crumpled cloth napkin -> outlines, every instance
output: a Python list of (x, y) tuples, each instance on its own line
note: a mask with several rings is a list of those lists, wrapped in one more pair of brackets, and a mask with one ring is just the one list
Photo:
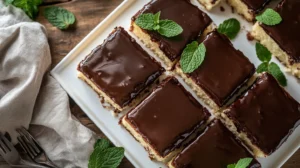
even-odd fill
[[(71, 114), (69, 106), (68, 96), (55, 79), (50, 76), (47, 72), (51, 63), (51, 57), (45, 28), (37, 22), (32, 22), (23, 11), (12, 6), (7, 7), (3, 4), (3, 0), (0, 0), (0, 131), (9, 133), (15, 144), (17, 135), (15, 129), (22, 126), (29, 128), (30, 125), (30, 131), (39, 142), (50, 158), (58, 166), (64, 168), (87, 167), (89, 157), (93, 149), (96, 137), (91, 131), (79, 123)], [(1, 164), (0, 168), (8, 166)]]

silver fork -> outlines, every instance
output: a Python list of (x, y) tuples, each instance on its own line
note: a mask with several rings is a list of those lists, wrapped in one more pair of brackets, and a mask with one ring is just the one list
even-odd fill
[(35, 163), (31, 163), (26, 161), (22, 159), (20, 155), (12, 143), (0, 132), (0, 154), (3, 158), (11, 167), (15, 167), (32, 168), (45, 168), (45, 166), (42, 166)]
[(40, 164), (44, 165), (51, 168), (58, 168), (48, 157), (44, 151), (38, 143), (33, 137), (26, 129), (22, 127), (23, 128), (17, 129), (17, 132), (21, 135), (17, 138), (19, 142), (24, 150), (33, 161)]

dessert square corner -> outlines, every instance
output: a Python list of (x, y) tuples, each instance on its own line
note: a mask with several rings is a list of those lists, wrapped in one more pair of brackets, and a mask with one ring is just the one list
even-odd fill
[(190, 73), (184, 73), (181, 67), (180, 62), (176, 65), (175, 71), (178, 75), (182, 77), (185, 82), (189, 85), (199, 98), (212, 109), (214, 113), (217, 113), (221, 108), (234, 101), (239, 94), (248, 87), (252, 84), (255, 78), (255, 67), (244, 54), (240, 51), (235, 49), (228, 38), (221, 34), (216, 31), (211, 31), (213, 32), (208, 33), (203, 42), (206, 47), (206, 54), (205, 58), (203, 62), (194, 72)]
[(85, 59), (81, 61), (77, 68), (78, 77), (88, 84), (104, 101), (102, 103), (106, 108), (109, 104), (109, 108), (113, 110), (115, 114), (122, 111), (135, 103), (137, 103), (139, 98), (143, 96), (145, 90), (153, 85), (155, 82), (164, 71), (160, 64), (158, 63), (145, 51), (136, 42), (122, 27), (116, 27), (111, 33), (104, 42), (93, 50)]
[[(189, 165), (189, 167), (206, 167), (223, 168), (228, 167), (229, 164), (237, 163), (241, 158), (252, 158), (252, 156), (247, 150), (225, 126), (218, 120), (213, 120), (207, 127), (202, 134), (197, 137), (192, 143), (187, 146), (168, 163), (169, 168), (180, 168)], [(254, 158), (248, 167), (251, 168), (260, 168), (261, 166), (259, 162)]]
[[(188, 92), (184, 88), (174, 77), (168, 77), (146, 98), (136, 107), (126, 114), (120, 121), (121, 125), (127, 129), (140, 144), (148, 151), (150, 158), (151, 158), (157, 161), (167, 162), (177, 153), (182, 149), (182, 146), (189, 142), (199, 131), (203, 130), (211, 118), (210, 113)], [(183, 121), (182, 118), (186, 118)]]
[(207, 10), (211, 10), (212, 9), (216, 6), (222, 1), (220, 0), (198, 0), (199, 3), (204, 6)]
[(273, 76), (267, 73), (262, 73), (257, 79), (250, 89), (239, 99), (221, 113), (221, 119), (226, 126), (238, 137), (240, 138), (256, 157), (264, 157), (268, 156), (278, 149), (285, 141), (293, 131), (297, 128), (300, 123), (300, 104), (293, 98), (281, 87)]
[[(145, 46), (149, 48), (163, 61), (167, 68), (167, 70), (171, 70), (180, 57), (182, 52), (186, 46), (188, 44), (199, 37), (207, 28), (211, 27), (212, 21), (208, 15), (200, 10), (197, 6), (193, 5), (189, 0), (152, 0), (147, 4), (139, 11), (132, 17), (131, 27), (131, 31), (143, 42)], [(183, 32), (179, 35), (175, 37), (169, 38), (163, 36), (156, 32), (143, 29), (137, 25), (135, 21), (141, 14), (150, 13), (154, 14), (161, 11), (160, 20), (164, 20), (166, 19), (174, 21), (178, 24), (183, 28)]]

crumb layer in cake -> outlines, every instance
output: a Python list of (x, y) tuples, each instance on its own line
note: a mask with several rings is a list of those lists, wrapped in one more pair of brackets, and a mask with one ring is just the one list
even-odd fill
[(300, 124), (300, 104), (295, 100), (279, 85), (274, 77), (267, 73), (263, 73), (258, 78), (251, 88), (238, 100), (231, 105), (231, 106), (224, 110), (221, 116), (223, 121), (229, 129), (245, 142), (245, 143), (253, 152), (258, 157), (264, 157), (269, 155), (284, 143), (289, 134)]
[[(198, 136), (196, 140), (194, 141), (170, 161), (168, 165), (171, 168), (181, 168), (185, 167), (196, 168), (202, 167), (217, 168), (223, 168), (227, 167), (227, 165), (231, 164), (236, 163), (242, 158), (252, 158), (251, 154), (247, 151), (227, 128), (218, 120), (214, 120), (206, 129), (202, 135)], [(262, 166), (254, 159), (248, 168), (259, 168)]]
[(253, 37), (259, 41), (271, 51), (273, 55), (277, 57), (280, 61), (284, 63), (292, 74), (300, 78), (300, 32), (299, 34), (300, 26), (300, 19), (299, 15), (300, 1), (294, 0), (283, 0), (275, 9), (280, 15), (284, 19), (280, 24), (273, 26), (269, 26), (262, 24), (257, 23), (255, 24), (251, 33)]
[(227, 1), (231, 7), (232, 6), (237, 12), (237, 13), (243, 16), (249, 21), (254, 21), (256, 14), (257, 14), (262, 11), (265, 7), (271, 0), (227, 0)]
[[(188, 0), (152, 0), (141, 9), (132, 19), (132, 32), (140, 39), (144, 42), (146, 46), (150, 48), (165, 62), (169, 70), (176, 63), (186, 45), (192, 41), (197, 39), (201, 34), (212, 22), (210, 18), (203, 12), (199, 8), (195, 6)], [(139, 15), (147, 13), (156, 13), (161, 11), (160, 20), (168, 19), (174, 21), (178, 24), (183, 28), (183, 32), (179, 35), (175, 37), (169, 38), (165, 37), (154, 31), (150, 31), (139, 28), (134, 22)]]
[(214, 7), (219, 4), (221, 0), (198, 0), (198, 2), (204, 6), (207, 10), (210, 10)]
[(187, 74), (182, 72), (179, 62), (176, 67), (176, 71), (179, 75), (183, 77), (189, 86), (190, 85), (200, 98), (213, 109), (216, 111), (221, 107), (223, 107), (238, 91), (253, 75), (255, 71), (255, 67), (254, 66), (243, 53), (233, 47), (230, 41), (224, 36), (220, 34), (215, 30), (207, 35), (203, 42), (206, 48), (206, 54), (205, 58), (203, 62), (194, 72)]
[(210, 117), (210, 113), (202, 106), (197, 101), (190, 93), (186, 91), (180, 83), (174, 77), (169, 77), (163, 81), (161, 85), (154, 90), (149, 97), (148, 97), (121, 119), (121, 123), (148, 151), (151, 158), (160, 161), (165, 162), (169, 161), (172, 156), (177, 153), (182, 146), (196, 133), (205, 127)]
[(119, 27), (114, 30), (104, 42), (103, 44), (94, 49), (90, 55), (88, 56), (78, 65), (79, 77), (88, 83), (98, 94), (102, 96), (113, 106), (120, 111), (134, 100), (142, 91), (153, 83), (164, 71), (164, 70), (154, 59), (150, 57), (148, 53), (142, 49), (128, 33), (123, 28)]

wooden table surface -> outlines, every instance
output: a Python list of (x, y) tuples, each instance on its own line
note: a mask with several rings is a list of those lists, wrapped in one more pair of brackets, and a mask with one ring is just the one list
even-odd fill
[[(52, 58), (52, 68), (66, 56), (70, 50), (76, 46), (94, 27), (98, 24), (111, 12), (123, 1), (121, 0), (44, 0), (44, 4), (40, 8), (40, 13), (37, 19), (37, 21), (44, 25), (47, 29), (49, 42), (51, 50)], [(54, 6), (52, 5), (59, 6), (65, 8), (69, 10), (75, 14), (77, 20), (75, 26), (67, 30), (62, 31), (54, 27), (46, 21), (43, 15), (43, 9), (48, 6)], [(81, 123), (89, 128), (98, 134), (102, 137), (106, 136), (95, 126), (95, 125), (84, 113), (72, 99), (70, 99), (70, 104), (71, 110), (74, 116), (79, 119)], [(300, 168), (300, 150), (282, 167), (285, 168)], [(120, 168), (131, 168), (133, 167), (130, 162), (126, 158), (121, 162)]]

